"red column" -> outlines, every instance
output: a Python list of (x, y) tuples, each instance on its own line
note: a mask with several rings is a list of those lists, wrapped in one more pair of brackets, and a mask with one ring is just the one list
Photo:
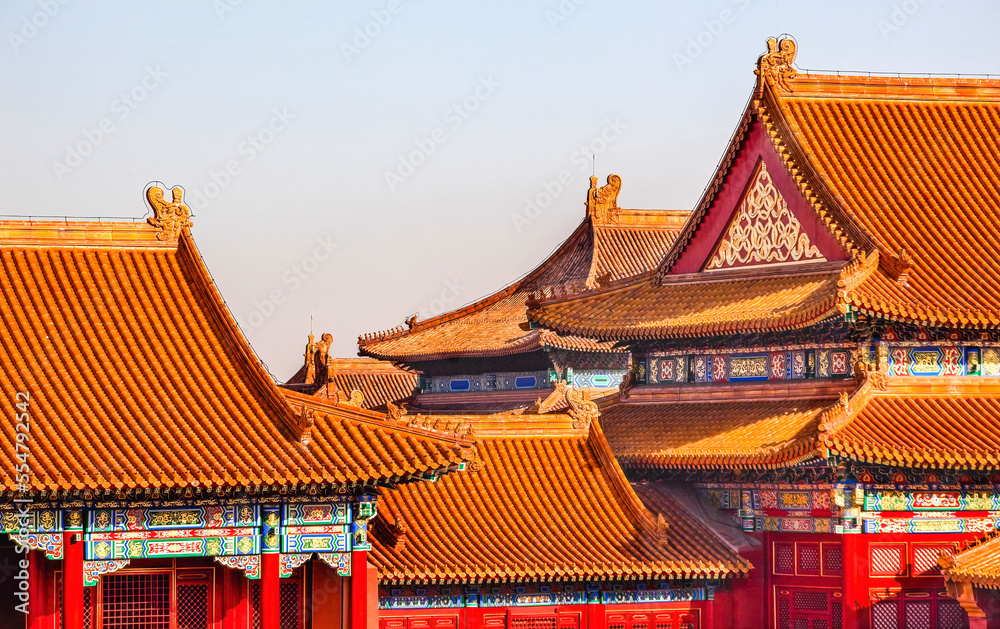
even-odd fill
[(28, 606), (27, 625), (28, 629), (41, 629), (45, 611), (43, 606), (44, 596), (44, 567), (42, 563), (44, 556), (42, 551), (32, 550), (20, 556), (29, 562), (28, 567)]
[(280, 553), (262, 553), (261, 558), (261, 629), (279, 629), (279, 607)]
[(714, 601), (710, 600), (705, 600), (700, 608), (701, 610), (700, 627), (703, 629), (715, 629), (714, 612)]
[(63, 585), (63, 599), (64, 629), (83, 629), (84, 586), (83, 581), (83, 544), (81, 532), (67, 532), (63, 534), (64, 540), (62, 581)]
[(843, 587), (843, 601), (844, 629), (861, 629), (868, 626), (869, 603), (866, 588), (866, 580), (868, 568), (867, 545), (862, 534), (855, 533), (842, 535)]
[(370, 609), (370, 581), (368, 577), (368, 571), (367, 550), (353, 550), (351, 554), (351, 604), (350, 629), (367, 629), (377, 623), (377, 609)]

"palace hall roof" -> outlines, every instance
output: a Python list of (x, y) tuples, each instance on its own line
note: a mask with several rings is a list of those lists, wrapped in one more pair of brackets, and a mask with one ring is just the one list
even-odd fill
[(994, 532), (979, 540), (966, 544), (964, 548), (959, 548), (957, 553), (950, 556), (946, 554), (940, 558), (939, 563), (942, 569), (942, 573), (947, 581), (962, 583), (969, 583), (975, 587), (993, 589), (1000, 589), (1000, 537)]
[(601, 402), (604, 428), (613, 451), (625, 469), (769, 468), (787, 466), (813, 459), (825, 460), (830, 456), (896, 467), (947, 469), (1000, 469), (1000, 385), (975, 377), (904, 377), (880, 378), (876, 376), (857, 386), (853, 380), (818, 382), (801, 381), (788, 384), (647, 386), (635, 387), (624, 403), (609, 398)]
[[(269, 485), (396, 481), (411, 474), (420, 476), (457, 468), (471, 453), (470, 442), (414, 429), (401, 430), (386, 423), (384, 417), (358, 409), (287, 398), (279, 391), (243, 337), (222, 300), (187, 228), (118, 222), (36, 222), (0, 221), (0, 361), (5, 367), (0, 374), (0, 408), (7, 418), (25, 410), (30, 418), (30, 490)], [(18, 461), (14, 420), (0, 427), (0, 466), (10, 472)], [(0, 476), (5, 491), (19, 487), (13, 475)], [(17, 409), (17, 391), (30, 395), (27, 408)]]
[(327, 370), (326, 382), (305, 383), (306, 367), (301, 368), (283, 387), (331, 400), (348, 400), (353, 391), (359, 391), (362, 395), (361, 408), (378, 411), (384, 413), (389, 402), (397, 404), (412, 397), (419, 386), (419, 373), (399, 368), (389, 362), (366, 358), (328, 358), (325, 363)]
[[(889, 319), (930, 326), (1000, 326), (1000, 159), (994, 145), (1000, 130), (1000, 79), (834, 75), (797, 73), (792, 65), (796, 46), (787, 38), (758, 61), (758, 86), (717, 171), (677, 240), (654, 272), (588, 293), (544, 298), (530, 316), (544, 327), (560, 333), (590, 336), (600, 339), (659, 338), (739, 331), (736, 310), (744, 309), (750, 329), (786, 329), (806, 326), (820, 317), (854, 310)], [(766, 202), (777, 200), (771, 222), (740, 213), (754, 194)], [(752, 250), (751, 243), (761, 244), (765, 225), (777, 239), (795, 237), (788, 255), (769, 248)], [(823, 263), (847, 260), (857, 271), (851, 276), (822, 275)], [(780, 278), (760, 273), (769, 263)], [(739, 275), (751, 269), (759, 271), (750, 278)]]
[(568, 414), (508, 414), (488, 416), (403, 416), (400, 421), (429, 427), (467, 425), (475, 432), (478, 459), (462, 473), (446, 475), (435, 483), (415, 483), (400, 487), (380, 497), (379, 516), (373, 529), (371, 560), (377, 565), (382, 582), (432, 581), (439, 582), (562, 580), (596, 578), (650, 578), (727, 576), (748, 572), (750, 565), (673, 502), (654, 514), (643, 506), (616, 463), (598, 421), (588, 423)]
[[(360, 353), (380, 359), (411, 362), (462, 357), (495, 357), (535, 351), (546, 345), (568, 350), (612, 352), (611, 344), (567, 336), (545, 335), (543, 331), (528, 329), (525, 303), (529, 297), (549, 295), (600, 285), (648, 271), (656, 266), (666, 252), (689, 213), (680, 211), (629, 210), (618, 208), (616, 202), (620, 179), (612, 174), (606, 187), (598, 189), (593, 177), (587, 217), (562, 245), (538, 267), (522, 279), (490, 296), (463, 308), (424, 321), (408, 320), (408, 326), (361, 336), (359, 340)], [(604, 201), (594, 198), (604, 191)]]

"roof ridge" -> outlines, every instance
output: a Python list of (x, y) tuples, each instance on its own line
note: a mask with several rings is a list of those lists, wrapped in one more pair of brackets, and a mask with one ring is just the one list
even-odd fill
[(598, 419), (590, 423), (590, 430), (587, 441), (588, 446), (600, 462), (608, 477), (613, 490), (622, 502), (627, 517), (644, 533), (657, 541), (666, 540), (666, 529), (659, 518), (655, 517), (638, 496), (626, 477), (605, 436), (601, 427), (598, 413)]
[(359, 348), (364, 351), (365, 346), (378, 342), (395, 339), (462, 318), (470, 314), (487, 308), (514, 294), (554, 264), (565, 250), (569, 249), (584, 232), (584, 227), (591, 223), (590, 218), (586, 217), (563, 242), (541, 263), (522, 277), (493, 293), (461, 308), (444, 313), (421, 322), (414, 317), (406, 320), (407, 327), (399, 326), (382, 332), (364, 333), (358, 337)]
[(468, 432), (445, 432), (401, 422), (392, 422), (387, 414), (355, 406), (345, 402), (329, 400), (287, 389), (283, 389), (279, 391), (287, 401), (291, 400), (305, 408), (315, 412), (368, 425), (398, 433), (415, 435), (448, 443), (468, 447), (474, 444), (474, 440)]
[(66, 220), (43, 221), (29, 220), (24, 221), (0, 220), (0, 247), (45, 247), (68, 246), (88, 248), (144, 248), (172, 250), (177, 248), (178, 240), (161, 240), (157, 238), (159, 230), (144, 220), (138, 219), (131, 221), (72, 221)]
[(230, 344), (230, 350), (235, 353), (235, 360), (242, 363), (246, 373), (262, 399), (290, 436), (299, 441), (303, 436), (291, 408), (284, 399), (281, 391), (267, 373), (243, 334), (224, 301), (190, 233), (189, 228), (184, 227), (179, 236), (177, 246), (179, 260), (186, 264), (193, 277), (193, 289), (200, 290), (211, 306), (207, 309), (211, 316), (215, 318), (222, 338)]

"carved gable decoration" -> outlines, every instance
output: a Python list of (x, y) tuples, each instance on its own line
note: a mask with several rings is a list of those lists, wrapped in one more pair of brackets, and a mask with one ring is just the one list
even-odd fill
[(707, 271), (768, 264), (825, 261), (824, 257), (803, 230), (800, 222), (790, 211), (785, 200), (775, 186), (764, 163), (760, 162), (748, 188), (726, 230), (704, 268)]

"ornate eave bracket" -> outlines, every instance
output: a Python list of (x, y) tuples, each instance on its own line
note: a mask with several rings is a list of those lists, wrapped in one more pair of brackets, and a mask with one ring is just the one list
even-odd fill
[(129, 559), (122, 560), (94, 561), (83, 561), (84, 577), (84, 586), (95, 586), (99, 584), (101, 575), (115, 572), (124, 568), (130, 563)]
[(152, 209), (153, 215), (147, 219), (148, 223), (161, 231), (156, 236), (161, 241), (177, 239), (183, 230), (191, 227), (192, 223), (190, 219), (191, 213), (189, 207), (183, 203), (184, 190), (179, 185), (171, 189), (172, 201), (166, 201), (164, 189), (153, 184), (147, 188), (145, 193), (146, 199)]
[(60, 560), (63, 556), (63, 539), (61, 533), (55, 533), (47, 534), (37, 533), (21, 534), (11, 533), (9, 536), (12, 541), (19, 546), (33, 550), (44, 551), (47, 558), (54, 560)]
[(244, 555), (242, 556), (217, 556), (213, 559), (219, 563), (228, 567), (244, 571), (248, 579), (256, 579), (260, 577), (260, 555)]
[(317, 558), (336, 570), (339, 576), (351, 576), (351, 558), (349, 553), (316, 553)]

